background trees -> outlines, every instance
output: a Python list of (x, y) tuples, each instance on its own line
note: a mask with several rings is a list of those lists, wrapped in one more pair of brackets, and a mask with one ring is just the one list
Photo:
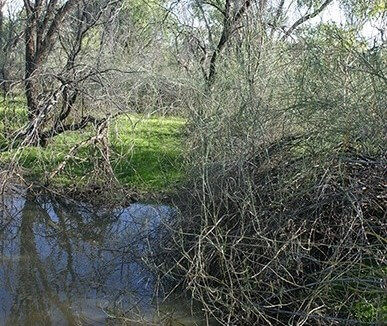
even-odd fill
[[(49, 138), (69, 130), (75, 130), (86, 127), (87, 123), (95, 120), (90, 115), (78, 117), (76, 121), (71, 123), (66, 123), (66, 119), (73, 113), (75, 104), (79, 95), (83, 92), (82, 86), (89, 78), (97, 76), (100, 72), (101, 68), (98, 61), (108, 40), (104, 35), (108, 33), (111, 20), (119, 5), (119, 1), (106, 1), (102, 2), (70, 0), (63, 3), (55, 0), (49, 1), (33, 1), (25, 0), (24, 4), (25, 18), (25, 73), (24, 82), (28, 111), (29, 123), (18, 135), (23, 144), (44, 145)], [(95, 52), (91, 57), (85, 54), (91, 49)]]
[[(174, 4), (156, 0), (145, 3), (141, 1), (106, 0), (102, 2), (69, 0), (63, 1), (23, 1), (23, 10), (12, 17), (8, 15), (2, 25), (3, 58), (2, 63), (3, 84), (5, 92), (13, 76), (4, 77), (9, 69), (15, 69), (15, 82), (21, 81), (20, 72), (24, 72), (23, 82), (28, 109), (29, 123), (17, 133), (16, 143), (43, 145), (51, 138), (66, 131), (81, 129), (92, 122), (98, 124), (100, 114), (93, 114), (84, 107), (89, 103), (98, 104), (98, 111), (106, 111), (125, 111), (129, 108), (138, 111), (148, 107), (171, 103), (187, 106), (176, 94), (185, 88), (185, 92), (195, 83), (194, 89), (210, 94), (219, 71), (219, 81), (225, 76), (240, 85), (248, 84), (250, 101), (256, 96), (253, 84), (259, 79), (275, 79), (277, 74), (266, 71), (268, 61), (288, 45), (302, 44), (311, 22), (325, 11), (334, 5), (335, 1), (300, 1), (296, 3), (287, 1), (179, 1)], [(353, 27), (359, 30), (372, 20), (376, 24), (382, 14), (383, 6), (379, 0), (371, 2), (341, 1), (341, 7)], [(379, 20), (379, 40), (385, 36)], [(11, 61), (11, 56), (23, 58), (23, 62)], [(178, 78), (189, 78), (190, 82), (180, 82)], [(196, 113), (202, 114), (201, 109), (199, 104), (196, 108)]]
[[(181, 217), (172, 227), (170, 260), (176, 268), (166, 268), (192, 291), (194, 298), (202, 303), (207, 313), (225, 324), (245, 324), (328, 323), (362, 319), (356, 305), (371, 304), (374, 320), (379, 319), (382, 296), (378, 281), (383, 273), (385, 201), (381, 176), (385, 158), (386, 85), (385, 38), (385, 5), (383, 1), (278, 0), (234, 1), (228, 0), (146, 1), (97, 1), (93, 0), (41, 1), (26, 1), (17, 19), (5, 18), (9, 30), (16, 45), (4, 58), (25, 58), (8, 65), (6, 94), (23, 94), (29, 117), (12, 128), (1, 127), (5, 153), (12, 147), (22, 150), (34, 145), (47, 145), (56, 136), (61, 134), (65, 142), (70, 140), (70, 132), (84, 129), (88, 137), (79, 143), (91, 145), (79, 161), (109, 162), (109, 173), (115, 177), (133, 163), (129, 147), (121, 145), (130, 138), (117, 132), (117, 126), (125, 124), (125, 135), (140, 125), (131, 113), (137, 112), (140, 117), (178, 115), (186, 128), (181, 143), (183, 154), (176, 159), (183, 163), (185, 187), (178, 188)], [(52, 175), (58, 175), (80, 147), (74, 144)], [(151, 151), (167, 140), (167, 127), (149, 135), (162, 140), (156, 145), (146, 142)], [(120, 123), (107, 125), (117, 114), (128, 114)], [(333, 20), (319, 19), (325, 13), (334, 16), (333, 9), (341, 13)], [(106, 170), (92, 168), (93, 175), (97, 180)], [(120, 158), (114, 164), (110, 164), (111, 153)], [(165, 268), (164, 257), (159, 266)]]
[[(255, 325), (316, 324), (327, 325), (361, 321), (374, 322), (384, 320), (383, 286), (377, 285), (377, 281), (383, 274), (385, 241), (378, 237), (384, 232), (385, 204), (381, 181), (386, 160), (385, 135), (385, 46), (380, 18), (386, 15), (382, 10), (373, 18), (370, 12), (379, 6), (376, 2), (339, 2), (343, 7), (341, 24), (325, 21), (296, 25), (324, 5), (324, 1), (299, 1), (300, 16), (295, 18), (283, 1), (254, 2), (235, 26), (221, 51), (215, 52), (223, 33), (222, 9), (216, 8), (226, 2), (200, 2), (197, 11), (191, 10), (203, 23), (180, 24), (180, 52), (177, 56), (192, 76), (198, 93), (187, 101), (190, 112), (186, 159), (190, 177), (186, 192), (180, 195), (181, 214), (178, 223), (172, 225), (174, 242), (171, 249), (169, 276), (178, 280), (184, 275), (185, 284), (207, 312), (221, 323)], [(216, 53), (216, 77), (211, 84), (211, 92), (206, 91), (206, 74), (212, 53)], [(363, 33), (367, 24), (375, 24), (375, 34)], [(165, 259), (158, 265), (164, 267)]]

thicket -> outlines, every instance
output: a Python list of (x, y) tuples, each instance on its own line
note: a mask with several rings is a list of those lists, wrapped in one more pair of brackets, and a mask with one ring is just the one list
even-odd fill
[[(150, 175), (158, 189), (169, 180), (181, 180), (173, 198), (178, 214), (162, 232), (161, 251), (152, 263), (167, 283), (182, 285), (201, 304), (208, 317), (226, 325), (338, 325), (386, 322), (386, 163), (386, 52), (384, 30), (370, 41), (359, 33), (368, 22), (386, 19), (383, 1), (339, 1), (347, 19), (341, 27), (336, 23), (305, 24), (325, 10), (333, 1), (296, 1), (291, 5), (286, 1), (147, 1), (146, 7), (141, 1), (53, 1), (44, 2), (45, 11), (31, 5), (2, 26), (12, 42), (3, 43), (2, 82), (5, 104), (14, 96), (21, 97), (22, 108), (11, 108), (2, 118), (0, 144), (2, 163), (2, 181), (23, 170), (23, 157), (33, 152), (49, 154), (41, 169), (73, 166), (79, 177), (86, 171), (105, 185), (132, 185)], [(133, 113), (140, 114), (141, 120), (151, 116), (179, 115), (170, 127), (147, 130), (133, 120)], [(33, 34), (36, 55), (30, 63), (30, 71), (25, 71), (23, 34), (29, 31)], [(141, 134), (158, 140), (136, 139), (142, 150), (134, 156), (130, 135), (137, 126)], [(128, 176), (132, 163), (142, 167), (143, 175)], [(172, 178), (153, 178), (152, 173), (159, 168)], [(40, 21), (48, 43), (34, 29)], [(161, 144), (166, 146), (165, 160), (158, 158)], [(17, 152), (9, 167), (5, 158)], [(60, 7), (67, 12), (62, 19)]]
[[(166, 279), (179, 280), (201, 304), (208, 315), (225, 325), (325, 325), (376, 324), (386, 322), (387, 304), (385, 296), (386, 278), (386, 141), (385, 134), (386, 109), (385, 49), (381, 47), (363, 51), (364, 43), (354, 41), (352, 30), (342, 30), (326, 24), (306, 33), (301, 41), (290, 44), (268, 44), (255, 61), (247, 63), (255, 66), (254, 81), (248, 74), (245, 57), (255, 52), (236, 47), (229, 51), (219, 70), (218, 78), (211, 92), (193, 100), (190, 106), (192, 117), (189, 128), (187, 163), (190, 171), (186, 188), (176, 200), (180, 212), (178, 220), (170, 229), (176, 230), (167, 246), (173, 251), (168, 264), (161, 263), (160, 268), (168, 266)], [(252, 46), (248, 41), (241, 46)], [(203, 112), (201, 119), (197, 118), (199, 112)]]

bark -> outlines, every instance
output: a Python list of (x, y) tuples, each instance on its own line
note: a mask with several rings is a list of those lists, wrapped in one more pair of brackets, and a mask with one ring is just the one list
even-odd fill
[(217, 45), (211, 56), (209, 66), (208, 73), (206, 77), (206, 89), (209, 93), (215, 81), (217, 60), (219, 55), (222, 51), (229, 40), (232, 33), (232, 29), (235, 25), (244, 15), (251, 5), (252, 0), (245, 0), (242, 5), (233, 17), (231, 14), (231, 0), (226, 0), (225, 6), (224, 10), (220, 11), (224, 14), (222, 33)]
[(3, 11), (5, 3), (5, 0), (0, 0), (0, 56), (1, 60), (0, 65), (0, 78), (1, 88), (3, 89), (4, 93), (7, 93), (8, 89), (7, 84), (7, 74), (5, 64), (6, 59), (5, 58), (6, 53), (5, 48), (5, 43), (4, 20), (4, 15)]
[[(29, 123), (18, 135), (17, 139), (22, 139), (21, 145), (44, 146), (49, 138), (69, 130), (75, 130), (83, 128), (90, 122), (90, 118), (84, 119), (72, 125), (66, 125), (64, 122), (71, 113), (77, 98), (78, 92), (75, 79), (75, 58), (81, 50), (82, 41), (85, 34), (96, 22), (88, 22), (85, 14), (86, 2), (78, 10), (79, 32), (74, 40), (73, 47), (69, 54), (62, 76), (55, 76), (62, 83), (58, 91), (41, 94), (40, 80), (43, 70), (51, 51), (58, 40), (57, 33), (64, 23), (66, 16), (83, 0), (69, 0), (62, 2), (58, 0), (37, 1), (24, 0), (24, 8), (26, 15), (26, 21), (24, 33), (25, 39), (25, 75), (24, 84), (28, 110)], [(53, 116), (53, 121), (48, 122)]]
[(51, 0), (46, 4), (42, 3), (41, 0), (36, 0), (34, 4), (29, 0), (24, 0), (24, 6), (27, 17), (25, 31), (25, 92), (29, 114), (29, 120), (34, 119), (39, 113), (39, 105), (38, 100), (39, 91), (37, 79), (42, 65), (55, 42), (55, 35), (62, 24), (65, 17), (80, 0), (68, 0), (56, 11), (56, 6), (59, 0)]

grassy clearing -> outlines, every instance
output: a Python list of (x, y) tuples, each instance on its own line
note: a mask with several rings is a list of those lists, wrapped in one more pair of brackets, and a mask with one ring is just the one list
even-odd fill
[[(136, 115), (118, 117), (110, 126), (108, 139), (109, 143), (111, 164), (115, 176), (121, 185), (141, 191), (157, 191), (168, 190), (182, 178), (181, 149), (182, 130), (185, 123), (183, 119), (168, 117), (144, 117)], [(45, 148), (27, 147), (10, 150), (5, 150), (10, 142), (12, 133), (23, 125), (27, 120), (27, 115), (22, 101), (14, 101), (0, 104), (0, 115), (1, 119), (0, 130), (0, 161), (4, 163), (16, 162), (22, 168), (23, 174), (27, 179), (41, 183), (48, 181), (58, 187), (80, 187), (93, 183), (98, 183), (98, 178), (101, 174), (99, 168), (103, 161), (101, 153), (94, 144), (82, 146), (68, 162), (63, 170), (51, 180), (47, 180), (48, 175), (55, 171), (73, 147), (94, 134), (93, 127), (77, 132), (68, 132), (56, 137)]]
[(159, 117), (142, 119), (139, 117), (122, 117), (113, 124), (110, 129), (110, 138), (112, 151), (115, 153), (114, 164), (114, 170), (118, 179), (125, 185), (129, 186), (133, 185), (137, 188), (148, 190), (159, 190), (166, 189), (180, 180), (182, 176), (181, 149), (182, 130), (185, 123), (184, 119)]

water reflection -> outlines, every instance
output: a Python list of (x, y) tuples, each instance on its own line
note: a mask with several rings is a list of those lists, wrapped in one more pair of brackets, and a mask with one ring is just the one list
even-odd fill
[(149, 247), (149, 242), (157, 236), (157, 229), (161, 219), (170, 215), (171, 211), (167, 206), (156, 206), (135, 204), (126, 209), (103, 210), (68, 201), (44, 197), (37, 198), (29, 192), (21, 197), (5, 198), (0, 217), (0, 325), (90, 325), (105, 324), (110, 311), (142, 311), (146, 313), (154, 295), (153, 277), (144, 266), (142, 257)]

